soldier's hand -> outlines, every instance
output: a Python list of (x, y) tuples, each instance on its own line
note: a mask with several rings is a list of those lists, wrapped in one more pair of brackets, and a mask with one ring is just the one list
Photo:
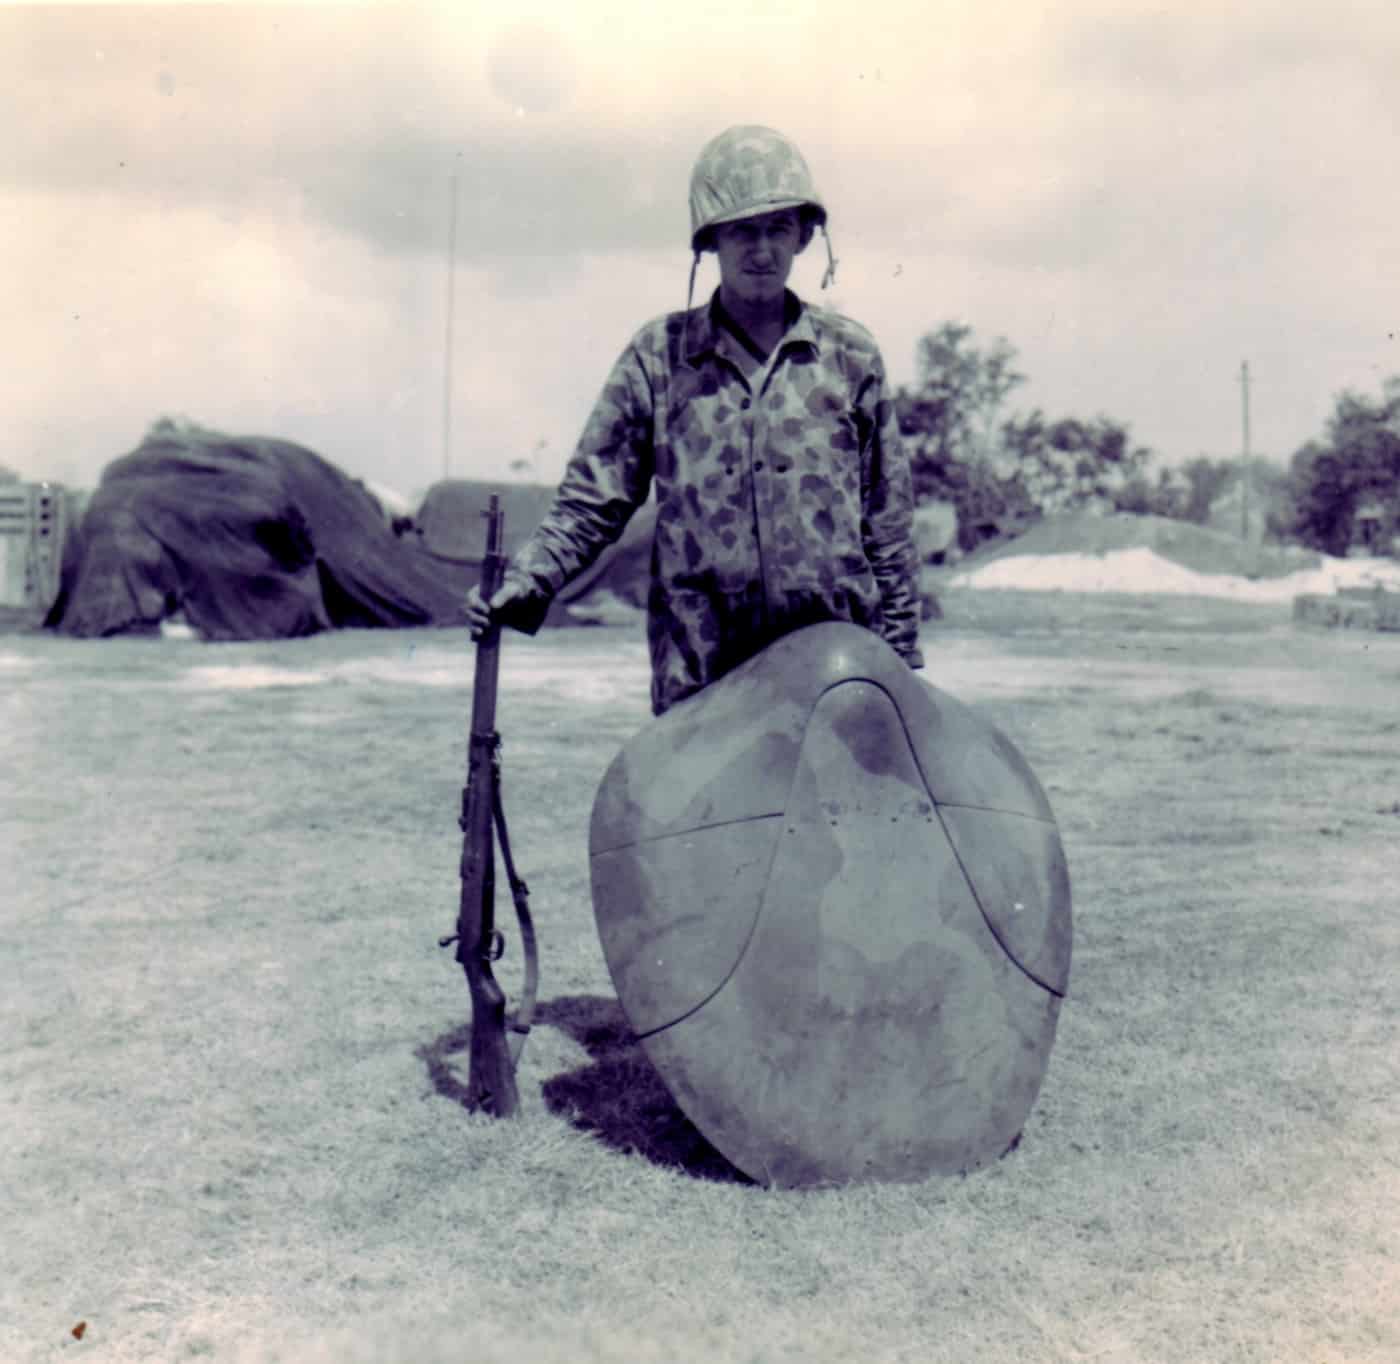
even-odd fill
[(478, 585), (472, 586), (467, 596), (466, 613), (472, 639), (479, 640), (491, 625), (498, 622), (503, 614), (514, 604), (524, 600), (530, 593), (529, 585), (517, 579), (507, 578), (488, 603), (483, 599)]

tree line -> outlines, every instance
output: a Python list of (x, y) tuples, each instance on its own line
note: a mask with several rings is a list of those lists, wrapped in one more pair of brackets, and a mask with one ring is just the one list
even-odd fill
[[(957, 510), (959, 547), (966, 552), (988, 539), (1015, 532), (1049, 514), (1089, 510), (1162, 516), (1205, 525), (1224, 497), (1245, 484), (1266, 538), (1340, 556), (1359, 543), (1385, 551), (1400, 534), (1400, 374), (1387, 379), (1377, 398), (1347, 390), (1338, 395), (1322, 436), (1304, 443), (1286, 467), (1265, 459), (1195, 457), (1177, 468), (1156, 467), (1154, 451), (1133, 441), (1125, 424), (1101, 414), (1089, 419), (1047, 416), (1039, 409), (1011, 414), (1006, 401), (1026, 377), (1017, 368), (1017, 352), (1003, 337), (982, 345), (968, 324), (950, 320), (922, 337), (916, 348), (915, 382), (896, 389), (895, 400), (900, 426), (911, 457), (917, 500), (950, 502)], [(174, 434), (195, 426), (188, 418), (163, 416), (147, 434)], [(0, 483), (17, 481), (17, 473), (0, 464)]]
[(897, 388), (895, 400), (901, 430), (911, 458), (917, 500), (950, 502), (957, 509), (959, 546), (966, 552), (989, 538), (1015, 533), (1045, 515), (1088, 510), (1162, 516), (1205, 525), (1226, 496), (1249, 497), (1265, 538), (1340, 555), (1359, 542), (1384, 549), (1400, 531), (1400, 375), (1386, 381), (1378, 400), (1349, 391), (1339, 394), (1323, 435), (1300, 448), (1286, 467), (1269, 460), (1199, 456), (1176, 468), (1158, 467), (1153, 450), (1134, 441), (1126, 424), (1108, 417), (1049, 417), (1039, 409), (1010, 413), (1007, 399), (1026, 378), (1018, 369), (1016, 349), (1001, 336), (983, 345), (968, 324), (950, 320), (922, 337), (917, 346), (914, 383)]

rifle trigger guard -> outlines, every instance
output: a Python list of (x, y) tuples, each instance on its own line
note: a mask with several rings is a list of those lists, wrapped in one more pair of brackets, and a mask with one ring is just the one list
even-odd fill
[(498, 930), (493, 930), (483, 955), (484, 959), (489, 962), (494, 962), (500, 960), (504, 953), (505, 947), (505, 940), (503, 934)]

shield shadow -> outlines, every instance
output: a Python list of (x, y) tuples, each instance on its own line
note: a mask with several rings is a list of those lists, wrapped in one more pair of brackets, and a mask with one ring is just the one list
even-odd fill
[(582, 1046), (593, 1059), (590, 1064), (550, 1077), (541, 1088), (548, 1109), (612, 1148), (701, 1179), (744, 1184), (752, 1182), (712, 1146), (678, 1106), (633, 1033), (617, 999), (591, 995), (561, 996), (538, 1005), (535, 1022), (558, 1027)]
[[(546, 1109), (613, 1149), (704, 1180), (743, 1184), (754, 1182), (728, 1162), (706, 1139), (680, 1109), (636, 1039), (616, 998), (577, 994), (538, 1002), (532, 1026), (555, 1026), (580, 1045), (593, 1059), (587, 1064), (552, 1076), (541, 1085)], [(465, 1108), (469, 1089), (451, 1058), (470, 1049), (471, 1024), (463, 1023), (416, 1050), (436, 1093)]]

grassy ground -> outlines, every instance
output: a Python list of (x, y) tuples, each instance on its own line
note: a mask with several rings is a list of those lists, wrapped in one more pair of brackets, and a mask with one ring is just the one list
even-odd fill
[(962, 1180), (793, 1194), (748, 1185), (689, 1126), (627, 1036), (596, 941), (587, 892), (586, 825), (595, 785), (618, 744), (646, 719), (646, 664), (636, 627), (508, 638), (502, 679), (507, 810), (544, 944), (543, 1007), (520, 1068), (523, 1120), (505, 1125), (464, 1112), (466, 988), (435, 938), (453, 922), (470, 653), (460, 632), (349, 633), (267, 646), (0, 637), (0, 943), (9, 982), (0, 999), (0, 1359), (291, 1361), (1008, 1361), (1392, 1361), (1400, 1357), (1400, 924), (1400, 638), (1304, 632), (1279, 611), (1215, 602), (951, 593), (925, 640), (932, 680), (977, 704), (1019, 742), (1051, 794), (1069, 853), (1077, 903), (1074, 973), (1046, 1083), (1019, 1148), (996, 1167)]

